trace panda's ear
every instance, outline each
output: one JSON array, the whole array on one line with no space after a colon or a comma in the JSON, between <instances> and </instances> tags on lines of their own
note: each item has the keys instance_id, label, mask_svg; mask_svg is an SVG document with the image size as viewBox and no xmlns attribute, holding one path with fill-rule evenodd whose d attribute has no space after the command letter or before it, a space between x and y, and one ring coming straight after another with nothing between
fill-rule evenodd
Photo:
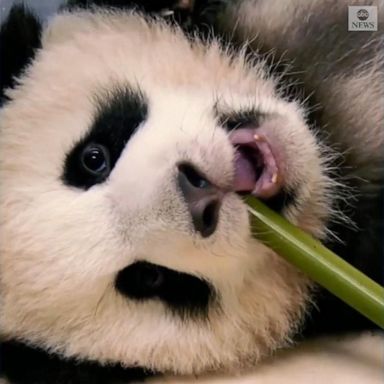
<instances>
[{"instance_id":1,"label":"panda's ear","mask_svg":"<svg viewBox=\"0 0 384 384\"><path fill-rule=\"evenodd\" d=\"M33 59L36 49L40 47L41 28L41 24L35 15L23 5L14 5L11 9L7 17L2 24L0 28L0 56L1 60L0 67L0 105L6 98L4 92L6 88L14 86L15 77L21 74L26 65Z\"/></svg>"}]
</instances>

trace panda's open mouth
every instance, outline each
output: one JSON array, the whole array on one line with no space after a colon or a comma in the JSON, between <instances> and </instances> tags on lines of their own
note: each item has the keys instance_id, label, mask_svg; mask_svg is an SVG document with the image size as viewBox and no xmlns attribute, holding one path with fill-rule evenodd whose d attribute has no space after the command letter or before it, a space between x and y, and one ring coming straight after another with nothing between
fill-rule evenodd
<instances>
[{"instance_id":1,"label":"panda's open mouth","mask_svg":"<svg viewBox=\"0 0 384 384\"><path fill-rule=\"evenodd\" d=\"M163 302L173 311L183 315L204 315L208 312L209 303L213 300L215 295L213 287L206 281L190 274L180 272L158 265L143 261L137 261L118 272L115 281L115 287L118 292L126 297L137 301L152 300L157 300Z\"/></svg>"},{"instance_id":2,"label":"panda's open mouth","mask_svg":"<svg viewBox=\"0 0 384 384\"><path fill-rule=\"evenodd\" d=\"M283 181L280 169L269 138L258 129L250 128L241 128L230 133L230 140L235 149L233 190L241 194L251 194L262 199L268 199L278 194L281 190Z\"/></svg>"}]
</instances>

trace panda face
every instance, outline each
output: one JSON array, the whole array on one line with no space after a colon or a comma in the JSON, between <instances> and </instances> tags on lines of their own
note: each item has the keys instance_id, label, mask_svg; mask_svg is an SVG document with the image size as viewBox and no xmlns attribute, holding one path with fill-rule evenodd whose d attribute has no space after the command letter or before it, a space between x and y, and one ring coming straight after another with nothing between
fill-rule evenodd
<instances>
[{"instance_id":1,"label":"panda face","mask_svg":"<svg viewBox=\"0 0 384 384\"><path fill-rule=\"evenodd\" d=\"M300 106L280 100L273 80L266 76L262 64L249 66L242 55L235 58L220 49L217 43L191 42L180 33L158 22L148 22L133 13L84 13L60 15L45 31L43 47L17 88L8 92L11 99L1 112L0 160L1 194L0 273L1 295L0 325L5 337L16 337L69 356L145 367L156 370L188 373L249 363L287 342L300 321L308 298L308 281L265 246L252 238L246 207L240 195L251 191L268 202L290 196L281 207L286 217L317 236L325 234L324 222L331 212L329 193L333 188L327 176L323 153L305 122ZM271 180L278 169L278 180Z\"/></svg>"}]
</instances>

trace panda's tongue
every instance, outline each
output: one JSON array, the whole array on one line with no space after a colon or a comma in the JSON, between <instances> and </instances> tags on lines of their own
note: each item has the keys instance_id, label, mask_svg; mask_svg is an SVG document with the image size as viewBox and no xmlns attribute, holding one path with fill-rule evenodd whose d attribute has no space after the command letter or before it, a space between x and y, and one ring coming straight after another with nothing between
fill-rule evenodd
<instances>
[{"instance_id":1,"label":"panda's tongue","mask_svg":"<svg viewBox=\"0 0 384 384\"><path fill-rule=\"evenodd\" d=\"M257 178L256 171L253 165L245 153L238 149L235 154L235 175L233 185L234 190L238 192L245 191L252 191L255 185Z\"/></svg>"},{"instance_id":2,"label":"panda's tongue","mask_svg":"<svg viewBox=\"0 0 384 384\"><path fill-rule=\"evenodd\" d=\"M234 178L232 187L235 192L248 193L263 199L267 199L277 194L281 189L282 183L282 179L275 156L272 149L271 140L263 133L260 130L251 128L243 128L233 131L230 135L230 140L232 144L236 149L234 161Z\"/></svg>"}]
</instances>

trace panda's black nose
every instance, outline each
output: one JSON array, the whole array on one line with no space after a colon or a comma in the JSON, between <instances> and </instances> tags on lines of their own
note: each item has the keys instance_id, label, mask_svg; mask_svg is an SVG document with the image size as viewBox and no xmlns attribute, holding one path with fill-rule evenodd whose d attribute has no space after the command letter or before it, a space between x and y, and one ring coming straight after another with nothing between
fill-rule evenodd
<instances>
[{"instance_id":1,"label":"panda's black nose","mask_svg":"<svg viewBox=\"0 0 384 384\"><path fill-rule=\"evenodd\" d=\"M195 230L200 233L202 237L206 238L213 234L217 227L219 216L219 212L222 199L222 192L205 178L202 174L189 164L182 164L178 166L178 184L186 203L191 216L193 225Z\"/></svg>"}]
</instances>

